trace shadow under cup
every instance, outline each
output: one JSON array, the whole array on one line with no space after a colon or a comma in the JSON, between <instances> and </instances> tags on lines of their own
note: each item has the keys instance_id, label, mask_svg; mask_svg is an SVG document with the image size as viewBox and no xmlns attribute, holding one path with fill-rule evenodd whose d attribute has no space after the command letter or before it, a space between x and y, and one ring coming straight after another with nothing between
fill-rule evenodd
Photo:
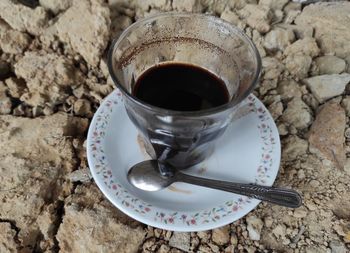
<instances>
[{"instance_id":1,"label":"shadow under cup","mask_svg":"<svg viewBox=\"0 0 350 253\"><path fill-rule=\"evenodd\" d=\"M152 158L167 162L177 168L186 168L201 162L213 152L214 140L221 136L231 121L241 102L252 90L258 81L261 67L261 61L256 47L244 33L232 25L216 17L200 14L166 13L138 21L129 27L117 40L113 41L109 51L108 60L109 71L114 82L124 96L124 102L127 113L130 119L140 132L146 145L146 149ZM177 111L169 110L150 105L133 96L132 92L137 79L148 69L157 65L170 62L183 63L200 66L212 73L224 81L230 97L230 101L223 105L202 111Z\"/></svg>"}]
</instances>

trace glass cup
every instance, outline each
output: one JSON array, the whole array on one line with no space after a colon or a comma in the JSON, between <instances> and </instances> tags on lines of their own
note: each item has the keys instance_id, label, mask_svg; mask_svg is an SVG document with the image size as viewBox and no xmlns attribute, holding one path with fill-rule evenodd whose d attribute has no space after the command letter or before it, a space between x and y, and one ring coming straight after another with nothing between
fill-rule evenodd
<instances>
[{"instance_id":1,"label":"glass cup","mask_svg":"<svg viewBox=\"0 0 350 253\"><path fill-rule=\"evenodd\" d=\"M187 168L201 162L213 153L214 141L222 135L239 107L241 101L245 99L258 82L261 68L261 59L255 46L249 38L240 30L231 24L213 16L201 14L169 13L165 13L137 21L125 30L118 39L113 41L108 53L108 66L111 77L124 96L124 102L127 113L130 119L142 135L147 151L152 158L172 165L178 169ZM199 111L175 111L157 107L149 104L133 96L132 92L137 79L148 69L157 65L172 62L189 64L202 67L224 81L230 97L229 102L221 106Z\"/></svg>"}]
</instances>

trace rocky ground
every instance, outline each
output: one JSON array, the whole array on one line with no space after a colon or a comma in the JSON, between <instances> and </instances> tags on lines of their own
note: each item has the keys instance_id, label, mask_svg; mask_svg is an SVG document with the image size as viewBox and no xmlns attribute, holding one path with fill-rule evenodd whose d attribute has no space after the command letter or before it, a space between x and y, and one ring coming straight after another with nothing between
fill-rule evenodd
<instances>
[{"instance_id":1,"label":"rocky ground","mask_svg":"<svg viewBox=\"0 0 350 253\"><path fill-rule=\"evenodd\" d=\"M172 252L302 252L313 253L324 252L341 253L350 252L350 65L350 2L337 2L303 5L283 0L65 0L58 1L50 0L29 1L0 0L0 7L0 249L0 253L15 252ZM256 44L262 57L263 71L260 84L254 92L270 110L278 126L282 143L282 163L276 185L296 188L304 197L304 206L295 210L264 204L239 221L215 230L195 233L178 233L148 227L133 220L121 213L104 198L90 177L85 152L86 133L90 120L103 98L114 89L106 67L105 54L110 41L138 18L169 10L209 13L220 17L243 29Z\"/></svg>"}]
</instances>

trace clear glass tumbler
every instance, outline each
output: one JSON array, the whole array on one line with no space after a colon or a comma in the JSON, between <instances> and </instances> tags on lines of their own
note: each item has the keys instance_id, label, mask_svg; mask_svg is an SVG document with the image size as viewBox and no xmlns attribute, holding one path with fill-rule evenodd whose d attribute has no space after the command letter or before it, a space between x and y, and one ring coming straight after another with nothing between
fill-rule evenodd
<instances>
[{"instance_id":1,"label":"clear glass tumbler","mask_svg":"<svg viewBox=\"0 0 350 253\"><path fill-rule=\"evenodd\" d=\"M172 13L164 13L138 21L125 30L119 38L113 41L108 54L108 65L110 74L114 82L123 94L126 111L130 119L142 135L147 149L152 158L169 163L179 169L187 168L204 160L213 152L214 142L224 132L238 108L241 101L245 99L258 82L261 68L261 59L255 46L249 38L240 30L231 24L213 16L198 14ZM202 111L176 111L160 108L146 103L131 94L139 76L150 67L170 62L175 62L195 65L204 68L224 81L230 96L230 101L223 105Z\"/></svg>"}]
</instances>

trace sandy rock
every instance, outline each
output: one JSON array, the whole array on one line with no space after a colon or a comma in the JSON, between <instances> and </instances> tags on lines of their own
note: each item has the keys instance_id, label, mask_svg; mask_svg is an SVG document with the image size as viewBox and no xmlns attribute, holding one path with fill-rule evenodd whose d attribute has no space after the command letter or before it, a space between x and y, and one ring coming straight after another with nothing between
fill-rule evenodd
<instances>
[{"instance_id":1,"label":"sandy rock","mask_svg":"<svg viewBox=\"0 0 350 253\"><path fill-rule=\"evenodd\" d=\"M58 1L54 0L39 0L40 5L45 9L50 11L55 14L57 14L62 11L66 10L72 4L72 0L62 0Z\"/></svg>"},{"instance_id":2,"label":"sandy rock","mask_svg":"<svg viewBox=\"0 0 350 253\"><path fill-rule=\"evenodd\" d=\"M173 0L172 2L172 6L173 10L179 11L190 12L200 12L202 9L201 1L199 0Z\"/></svg>"},{"instance_id":3,"label":"sandy rock","mask_svg":"<svg viewBox=\"0 0 350 253\"><path fill-rule=\"evenodd\" d=\"M170 247L168 245L164 244L162 244L158 250L157 253L169 253L170 251Z\"/></svg>"},{"instance_id":4,"label":"sandy rock","mask_svg":"<svg viewBox=\"0 0 350 253\"><path fill-rule=\"evenodd\" d=\"M12 110L12 102L10 98L7 94L8 93L7 88L3 83L3 82L0 81L0 115L10 114Z\"/></svg>"},{"instance_id":5,"label":"sandy rock","mask_svg":"<svg viewBox=\"0 0 350 253\"><path fill-rule=\"evenodd\" d=\"M295 135L290 135L283 141L282 158L286 161L292 161L305 154L306 154L308 147L308 143L307 141L302 139Z\"/></svg>"},{"instance_id":6,"label":"sandy rock","mask_svg":"<svg viewBox=\"0 0 350 253\"><path fill-rule=\"evenodd\" d=\"M70 137L84 134L87 129L88 124L87 120L73 117L63 114L56 114L49 117L32 119L28 118L20 118L12 116L0 116L0 141L2 145L0 152L0 200L2 204L0 206L0 217L3 219L8 219L16 221L16 225L20 230L18 237L22 247L26 249L34 246L40 234L47 235L49 227L41 225L39 227L38 217L43 214L45 204L69 194L71 190L71 186L63 181L66 173L72 170L76 163L75 154ZM45 231L41 231L41 228L45 228Z\"/></svg>"},{"instance_id":7,"label":"sandy rock","mask_svg":"<svg viewBox=\"0 0 350 253\"><path fill-rule=\"evenodd\" d=\"M2 116L0 122L1 132L0 139L3 144L2 153L11 153L15 150L18 157L24 157L27 159L39 160L44 163L48 162L59 165L68 171L72 169L76 161L73 160L74 154L72 145L70 140L64 137L71 136L79 136L84 134L87 129L88 125L87 119L76 118L62 113L57 113L49 117L32 119L14 117L12 116ZM44 154L39 150L45 150Z\"/></svg>"},{"instance_id":8,"label":"sandy rock","mask_svg":"<svg viewBox=\"0 0 350 253\"><path fill-rule=\"evenodd\" d=\"M330 247L332 251L332 253L346 253L347 251L347 249L343 242L337 241L331 241L330 243Z\"/></svg>"},{"instance_id":9,"label":"sandy rock","mask_svg":"<svg viewBox=\"0 0 350 253\"><path fill-rule=\"evenodd\" d=\"M247 229L249 234L249 238L252 240L260 240L262 228L264 223L263 222L261 219L255 216L249 216L246 218L247 224Z\"/></svg>"},{"instance_id":10,"label":"sandy rock","mask_svg":"<svg viewBox=\"0 0 350 253\"><path fill-rule=\"evenodd\" d=\"M28 46L31 40L28 34L19 31L13 30L8 30L0 34L0 47L4 52L12 54L18 54L23 52Z\"/></svg>"},{"instance_id":11,"label":"sandy rock","mask_svg":"<svg viewBox=\"0 0 350 253\"><path fill-rule=\"evenodd\" d=\"M190 233L182 232L174 232L172 236L169 241L169 245L172 247L174 247L182 250L186 252L188 252L190 248Z\"/></svg>"},{"instance_id":12,"label":"sandy rock","mask_svg":"<svg viewBox=\"0 0 350 253\"><path fill-rule=\"evenodd\" d=\"M311 127L309 139L310 147L309 147L311 152L316 154L322 158L332 161L336 167L343 168L345 163L346 158L344 148L344 142L345 140L344 135L346 120L345 111L339 104L328 102L321 109L318 113L314 122Z\"/></svg>"},{"instance_id":13,"label":"sandy rock","mask_svg":"<svg viewBox=\"0 0 350 253\"><path fill-rule=\"evenodd\" d=\"M311 57L314 57L318 55L320 51L314 38L303 38L305 39L300 39L296 41L292 44L288 46L284 52L285 55L307 55Z\"/></svg>"},{"instance_id":14,"label":"sandy rock","mask_svg":"<svg viewBox=\"0 0 350 253\"><path fill-rule=\"evenodd\" d=\"M134 3L136 8L140 8L143 11L147 11L150 9L156 9L164 11L168 11L171 10L171 2L168 0L134 0Z\"/></svg>"},{"instance_id":15,"label":"sandy rock","mask_svg":"<svg viewBox=\"0 0 350 253\"><path fill-rule=\"evenodd\" d=\"M22 93L26 92L26 87L25 82L21 79L19 79L11 77L5 80L6 85L8 88L10 95L15 98L19 98L24 94Z\"/></svg>"},{"instance_id":16,"label":"sandy rock","mask_svg":"<svg viewBox=\"0 0 350 253\"><path fill-rule=\"evenodd\" d=\"M131 228L121 223L116 219L112 217L108 211L91 209L86 208L81 210L78 205L72 204L65 207L65 213L62 224L60 225L57 237L61 251L66 252L114 252L117 248L119 252L131 253L136 252L143 240L145 233L143 229L139 228ZM85 239L89 237L89 241Z\"/></svg>"},{"instance_id":17,"label":"sandy rock","mask_svg":"<svg viewBox=\"0 0 350 253\"><path fill-rule=\"evenodd\" d=\"M350 116L350 96L345 96L347 97L344 97L341 103L341 104L345 110L346 113L349 118Z\"/></svg>"},{"instance_id":18,"label":"sandy rock","mask_svg":"<svg viewBox=\"0 0 350 253\"><path fill-rule=\"evenodd\" d=\"M17 252L17 248L18 246L15 240L16 231L15 230L11 228L11 224L7 222L0 222L0 252L5 253L13 253Z\"/></svg>"},{"instance_id":19,"label":"sandy rock","mask_svg":"<svg viewBox=\"0 0 350 253\"><path fill-rule=\"evenodd\" d=\"M326 75L317 76L308 78L304 80L308 87L319 102L322 103L329 99L342 94L344 91L346 86L350 81L350 74L344 73L339 75L338 74Z\"/></svg>"},{"instance_id":20,"label":"sandy rock","mask_svg":"<svg viewBox=\"0 0 350 253\"><path fill-rule=\"evenodd\" d=\"M346 56L348 57L344 57L346 58L344 59L347 65L347 67L345 71L345 72L350 73L350 55Z\"/></svg>"},{"instance_id":21,"label":"sandy rock","mask_svg":"<svg viewBox=\"0 0 350 253\"><path fill-rule=\"evenodd\" d=\"M0 17L3 19L14 29L23 32L27 32L34 35L38 35L41 34L43 28L47 25L48 21L48 16L45 10L41 7L36 7L34 10L24 5L20 4L15 1L11 0L2 0L0 3L0 10L1 8ZM19 12L20 14L20 19L19 16Z\"/></svg>"},{"instance_id":22,"label":"sandy rock","mask_svg":"<svg viewBox=\"0 0 350 253\"><path fill-rule=\"evenodd\" d=\"M280 28L285 29L292 31L297 39L312 38L313 34L313 28L312 28L308 26L300 26L288 24L279 24L275 26Z\"/></svg>"},{"instance_id":23,"label":"sandy rock","mask_svg":"<svg viewBox=\"0 0 350 253\"><path fill-rule=\"evenodd\" d=\"M261 33L265 33L269 31L270 29L270 23L272 19L273 15L269 7L265 6L256 5L250 4L246 4L244 8L238 11L238 16L239 14L240 18L245 19L246 23L253 28L257 30Z\"/></svg>"},{"instance_id":24,"label":"sandy rock","mask_svg":"<svg viewBox=\"0 0 350 253\"><path fill-rule=\"evenodd\" d=\"M274 28L274 29L268 32L265 36L264 47L269 50L280 50L282 51L289 45L294 41L295 37L293 31L280 28Z\"/></svg>"},{"instance_id":25,"label":"sandy rock","mask_svg":"<svg viewBox=\"0 0 350 253\"><path fill-rule=\"evenodd\" d=\"M293 98L287 105L287 107L284 112L282 116L282 120L286 122L287 124L292 125L298 129L302 129L306 128L311 124L313 119L311 114L310 112L310 108L299 98Z\"/></svg>"},{"instance_id":26,"label":"sandy rock","mask_svg":"<svg viewBox=\"0 0 350 253\"><path fill-rule=\"evenodd\" d=\"M109 94L113 91L115 86L113 82L111 83L110 84L107 80L107 84L105 84L97 83L88 79L87 81L86 79L86 83L90 91L96 92L97 93L103 96L103 97L108 95ZM80 95L84 94L84 92L88 93L88 90L85 90L84 86L80 86L75 92L76 93L78 93L74 95L78 95L81 97Z\"/></svg>"},{"instance_id":27,"label":"sandy rock","mask_svg":"<svg viewBox=\"0 0 350 253\"><path fill-rule=\"evenodd\" d=\"M264 79L278 79L284 68L282 64L276 59L272 57L264 57L262 60L262 65L264 73L263 78Z\"/></svg>"},{"instance_id":28,"label":"sandy rock","mask_svg":"<svg viewBox=\"0 0 350 253\"><path fill-rule=\"evenodd\" d=\"M73 0L72 6L66 11L64 13L55 24L57 29L59 38L63 41L69 44L72 48L74 50L83 56L83 57L90 65L94 66L98 65L102 54L106 47L108 42L110 25L110 13L107 5L97 0ZM84 13L84 15L77 15L77 13Z\"/></svg>"},{"instance_id":29,"label":"sandy rock","mask_svg":"<svg viewBox=\"0 0 350 253\"><path fill-rule=\"evenodd\" d=\"M308 72L310 68L312 62L312 58L310 56L304 55L288 55L288 56L285 61L286 67L291 74L295 77L299 79L307 77Z\"/></svg>"},{"instance_id":30,"label":"sandy rock","mask_svg":"<svg viewBox=\"0 0 350 253\"><path fill-rule=\"evenodd\" d=\"M264 95L269 91L276 88L277 86L277 80L273 79L265 79L267 80L263 80L260 84L259 87L259 91L260 95Z\"/></svg>"},{"instance_id":31,"label":"sandy rock","mask_svg":"<svg viewBox=\"0 0 350 253\"><path fill-rule=\"evenodd\" d=\"M276 102L269 105L268 109L271 114L271 115L275 121L277 119L282 115L283 111L283 106L282 102Z\"/></svg>"},{"instance_id":32,"label":"sandy rock","mask_svg":"<svg viewBox=\"0 0 350 253\"><path fill-rule=\"evenodd\" d=\"M259 5L263 5L267 6L272 9L277 10L282 10L284 6L288 3L288 0L260 0L259 3Z\"/></svg>"},{"instance_id":33,"label":"sandy rock","mask_svg":"<svg viewBox=\"0 0 350 253\"><path fill-rule=\"evenodd\" d=\"M74 113L79 116L91 116L92 113L91 108L91 104L89 100L85 99L78 99L74 104Z\"/></svg>"},{"instance_id":34,"label":"sandy rock","mask_svg":"<svg viewBox=\"0 0 350 253\"><path fill-rule=\"evenodd\" d=\"M0 80L2 80L8 77L10 73L11 70L9 64L7 62L0 60Z\"/></svg>"},{"instance_id":35,"label":"sandy rock","mask_svg":"<svg viewBox=\"0 0 350 253\"><path fill-rule=\"evenodd\" d=\"M319 74L321 75L326 74L337 74L341 73L345 70L346 66L346 62L342 59L335 56L328 55L326 56L322 56L315 59L315 63L317 67L318 73Z\"/></svg>"},{"instance_id":36,"label":"sandy rock","mask_svg":"<svg viewBox=\"0 0 350 253\"><path fill-rule=\"evenodd\" d=\"M83 183L90 182L92 177L90 170L87 168L83 169L76 170L70 173L69 176L70 181L75 182L81 182Z\"/></svg>"},{"instance_id":37,"label":"sandy rock","mask_svg":"<svg viewBox=\"0 0 350 253\"><path fill-rule=\"evenodd\" d=\"M289 100L295 97L296 97L300 98L302 94L299 86L298 83L291 79L289 80L285 80L278 82L277 92L281 97L282 100Z\"/></svg>"},{"instance_id":38,"label":"sandy rock","mask_svg":"<svg viewBox=\"0 0 350 253\"><path fill-rule=\"evenodd\" d=\"M103 212L108 213L109 216L119 222L132 228L136 228L141 224L120 211L106 199L102 192L99 189L95 183L90 184L86 183L78 186L75 190L73 195L72 193L66 200L66 206L74 205L79 207L81 209L92 209L98 212ZM71 173L67 176L70 177Z\"/></svg>"},{"instance_id":39,"label":"sandy rock","mask_svg":"<svg viewBox=\"0 0 350 253\"><path fill-rule=\"evenodd\" d=\"M68 95L67 91L69 86L75 84L75 82L79 82L79 73L76 69L71 61L64 57L53 54L34 52L26 52L23 58L20 59L15 65L15 72L17 76L25 79L28 89L30 93L22 96L21 100L33 106L41 105L42 107L44 102L49 102L53 104L58 104L64 102L64 101Z\"/></svg>"},{"instance_id":40,"label":"sandy rock","mask_svg":"<svg viewBox=\"0 0 350 253\"><path fill-rule=\"evenodd\" d=\"M244 29L246 25L245 22L242 21L236 13L229 8L225 8L225 9L221 14L220 18L229 22L241 29Z\"/></svg>"},{"instance_id":41,"label":"sandy rock","mask_svg":"<svg viewBox=\"0 0 350 253\"><path fill-rule=\"evenodd\" d=\"M55 233L55 229L57 221L56 220L56 211L57 207L52 204L50 204L44 208L38 218L37 221L39 228L45 239L47 240L53 237Z\"/></svg>"},{"instance_id":42,"label":"sandy rock","mask_svg":"<svg viewBox=\"0 0 350 253\"><path fill-rule=\"evenodd\" d=\"M338 56L343 57L349 55L350 51L350 33L349 29L350 23L350 18L348 14L350 13L350 2L343 1L345 2L319 3L306 6L301 14L296 18L295 23L298 25L307 25L313 27L315 30L315 37L318 41L321 49L324 54L329 54L334 53Z\"/></svg>"},{"instance_id":43,"label":"sandy rock","mask_svg":"<svg viewBox=\"0 0 350 253\"><path fill-rule=\"evenodd\" d=\"M112 19L111 23L110 32L110 39L113 39L118 38L125 29L132 24L132 19L128 16L122 15L118 15L118 16L113 19Z\"/></svg>"},{"instance_id":44,"label":"sandy rock","mask_svg":"<svg viewBox=\"0 0 350 253\"><path fill-rule=\"evenodd\" d=\"M224 245L229 243L230 239L230 226L228 225L213 230L212 233L212 241L217 244L220 245Z\"/></svg>"},{"instance_id":45,"label":"sandy rock","mask_svg":"<svg viewBox=\"0 0 350 253\"><path fill-rule=\"evenodd\" d=\"M286 226L281 224L278 224L272 231L273 235L277 238L281 238L285 237L286 233Z\"/></svg>"}]
</instances>

